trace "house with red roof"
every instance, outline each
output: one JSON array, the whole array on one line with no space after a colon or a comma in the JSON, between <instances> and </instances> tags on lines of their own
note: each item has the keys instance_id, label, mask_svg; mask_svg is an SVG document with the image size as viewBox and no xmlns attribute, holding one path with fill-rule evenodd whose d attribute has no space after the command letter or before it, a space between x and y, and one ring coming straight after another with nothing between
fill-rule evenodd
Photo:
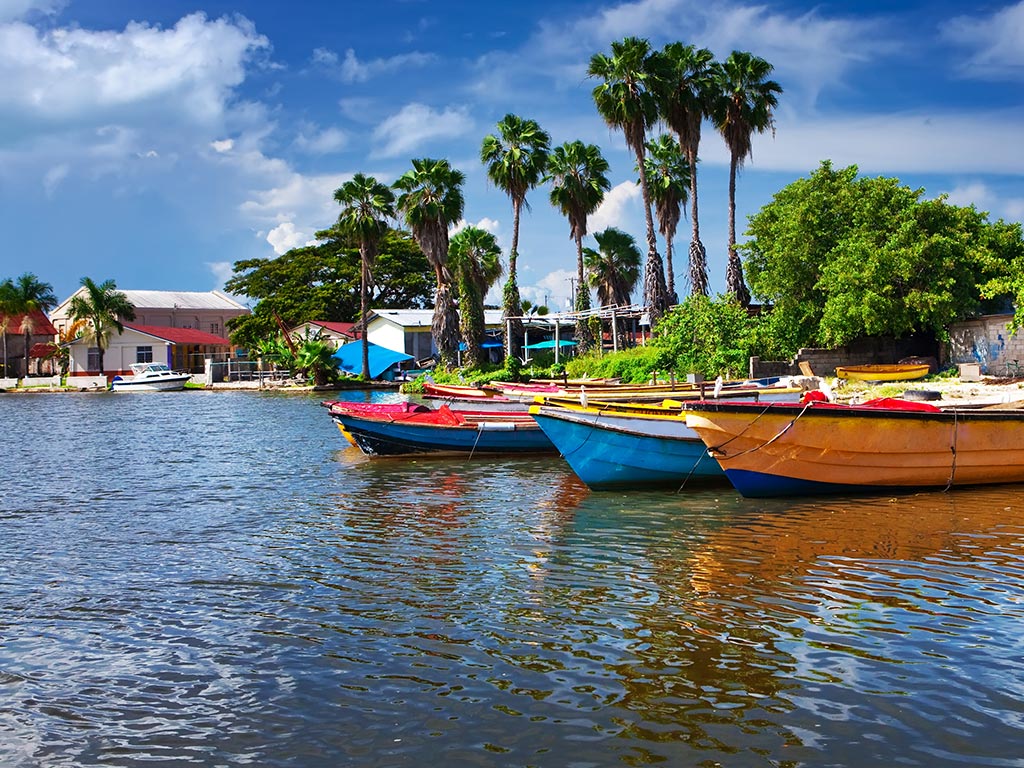
<instances>
[{"instance_id":1,"label":"house with red roof","mask_svg":"<svg viewBox=\"0 0 1024 768\"><path fill-rule=\"evenodd\" d=\"M289 334L294 340L300 341L306 338L319 338L333 343L337 348L361 337L356 323L348 322L320 321L308 321L289 329Z\"/></svg>"},{"instance_id":2,"label":"house with red roof","mask_svg":"<svg viewBox=\"0 0 1024 768\"><path fill-rule=\"evenodd\" d=\"M43 361L50 357L54 351L53 342L57 332L47 316L39 309L27 314L0 315L0 378L17 378L26 376L28 372L41 373L43 368L49 368ZM29 333L27 368L26 364L25 333L27 329ZM47 374L53 370L46 370Z\"/></svg>"},{"instance_id":3,"label":"house with red roof","mask_svg":"<svg viewBox=\"0 0 1024 768\"><path fill-rule=\"evenodd\" d=\"M192 328L178 328L123 322L124 333L112 336L103 356L103 373L109 377L116 375L130 375L132 363L155 362L165 363L174 370L203 373L206 358L222 358L230 353L231 345L223 336ZM86 337L80 337L67 345L70 351L69 376L99 375L99 349Z\"/></svg>"}]
</instances>

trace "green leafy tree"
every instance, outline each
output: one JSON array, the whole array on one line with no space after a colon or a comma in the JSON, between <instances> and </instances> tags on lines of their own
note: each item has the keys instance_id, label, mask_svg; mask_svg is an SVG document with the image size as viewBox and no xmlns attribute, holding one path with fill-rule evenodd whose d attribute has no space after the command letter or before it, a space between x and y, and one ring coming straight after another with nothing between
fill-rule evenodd
<instances>
[{"instance_id":1,"label":"green leafy tree","mask_svg":"<svg viewBox=\"0 0 1024 768\"><path fill-rule=\"evenodd\" d=\"M548 160L546 180L551 184L550 201L568 220L570 227L570 237L575 241L577 252L577 284L582 288L578 291L574 309L578 311L590 310L590 292L582 289L585 283L583 252L583 239L588 232L587 225L588 217L598 209L611 185L607 176L609 165L597 146L576 140L554 148Z\"/></svg>"},{"instance_id":2,"label":"green leafy tree","mask_svg":"<svg viewBox=\"0 0 1024 768\"><path fill-rule=\"evenodd\" d=\"M86 276L80 282L86 293L73 296L69 305L70 315L73 321L83 320L88 323L84 333L85 338L95 344L99 353L99 373L104 374L104 354L115 331L119 334L124 332L123 320L130 321L135 319L135 309L125 294L116 289L116 283L111 279L98 284Z\"/></svg>"},{"instance_id":3,"label":"green leafy tree","mask_svg":"<svg viewBox=\"0 0 1024 768\"><path fill-rule=\"evenodd\" d=\"M550 136L533 120L525 119L513 114L507 114L497 125L498 133L485 136L481 149L481 161L486 165L488 178L511 198L513 209L513 229L507 282L503 294L503 317L506 329L506 353L517 358L521 353L519 340L522 336L522 324L518 319L513 319L508 333L508 319L516 316L520 301L517 267L520 219L523 206L529 209L526 199L527 192L538 185L543 177L550 147Z\"/></svg>"},{"instance_id":4,"label":"green leafy tree","mask_svg":"<svg viewBox=\"0 0 1024 768\"><path fill-rule=\"evenodd\" d=\"M690 168L676 141L664 133L656 139L647 143L646 164L646 173L660 231L666 242L666 256L665 261L667 280L668 301L672 304L677 303L678 299L675 289L673 259L673 241L690 186Z\"/></svg>"},{"instance_id":5,"label":"green leafy tree","mask_svg":"<svg viewBox=\"0 0 1024 768\"><path fill-rule=\"evenodd\" d=\"M334 192L334 198L343 208L336 225L338 229L359 243L360 263L360 319L365 323L369 313L369 287L372 281L371 271L374 265L380 241L388 229L388 222L395 217L395 197L391 189L374 178L358 173ZM366 335L362 333L362 376L369 380L369 343Z\"/></svg>"},{"instance_id":6,"label":"green leafy tree","mask_svg":"<svg viewBox=\"0 0 1024 768\"><path fill-rule=\"evenodd\" d=\"M296 352L294 356L294 370L312 377L315 386L324 386L335 377L339 362L334 355L336 350L334 345L320 338L308 335L304 338L299 340L296 346Z\"/></svg>"},{"instance_id":7,"label":"green leafy tree","mask_svg":"<svg viewBox=\"0 0 1024 768\"><path fill-rule=\"evenodd\" d=\"M449 261L458 286L460 315L460 329L467 348L465 363L468 367L475 367L484 362L482 346L486 329L484 309L484 299L487 293L503 273L500 248L493 234L477 227L467 226L450 238Z\"/></svg>"},{"instance_id":8,"label":"green leafy tree","mask_svg":"<svg viewBox=\"0 0 1024 768\"><path fill-rule=\"evenodd\" d=\"M668 299L663 262L657 251L656 238L644 155L647 130L657 121L658 115L656 95L659 90L664 68L661 56L653 52L647 40L630 37L611 44L611 56L598 52L591 59L587 75L603 80L592 92L597 111L609 126L623 131L627 146L635 153L644 208L648 250L644 273L644 302L648 309L653 324L668 307Z\"/></svg>"},{"instance_id":9,"label":"green leafy tree","mask_svg":"<svg viewBox=\"0 0 1024 768\"><path fill-rule=\"evenodd\" d=\"M839 346L865 336L903 337L919 331L943 337L947 326L981 310L984 299L1006 293L1011 284L1005 279L1022 252L1019 225L992 224L978 210L949 205L944 199L922 201L923 190L906 187L893 178L858 178L856 166L836 171L827 161L807 179L799 179L776 194L771 202L750 218L744 249L752 293L773 306L765 331L773 337L761 343L791 355L801 345Z\"/></svg>"},{"instance_id":10,"label":"green leafy tree","mask_svg":"<svg viewBox=\"0 0 1024 768\"><path fill-rule=\"evenodd\" d=\"M275 337L280 330L275 319L275 312L290 327L311 320L349 322L359 316L361 309L361 260L357 241L333 228L316 234L321 243L294 249L274 259L250 259L234 263L234 276L226 282L226 291L255 301L251 314L232 319L228 324L232 343L254 350L261 341ZM428 306L434 290L434 280L428 261L409 233L390 229L379 242L372 275L375 279L369 287L369 304L384 307L420 308Z\"/></svg>"},{"instance_id":11,"label":"green leafy tree","mask_svg":"<svg viewBox=\"0 0 1024 768\"><path fill-rule=\"evenodd\" d=\"M679 374L696 373L708 378L720 376L732 377L744 371L756 338L756 322L732 295L713 298L694 294L669 311L655 330L652 344L664 352L664 357Z\"/></svg>"},{"instance_id":12,"label":"green leafy tree","mask_svg":"<svg viewBox=\"0 0 1024 768\"><path fill-rule=\"evenodd\" d=\"M37 318L34 314L39 311L46 312L53 308L57 303L57 299L50 284L40 281L34 273L23 273L12 284L13 292L9 298L14 313L22 316L20 331L24 337L24 376L28 377L30 372L29 367L30 359L31 337L37 326Z\"/></svg>"},{"instance_id":13,"label":"green leafy tree","mask_svg":"<svg viewBox=\"0 0 1024 768\"><path fill-rule=\"evenodd\" d=\"M735 216L735 193L737 172L746 158L752 156L752 135L774 129L773 109L777 106L777 96L782 93L781 85L768 78L774 68L770 63L747 52L733 51L726 60L716 67L715 79L718 96L714 111L715 124L730 151L728 263L727 268L727 291L735 296L744 307L750 303L750 295L744 280L741 262L736 247Z\"/></svg>"},{"instance_id":14,"label":"green leafy tree","mask_svg":"<svg viewBox=\"0 0 1024 768\"><path fill-rule=\"evenodd\" d=\"M685 155L690 173L690 202L692 231L689 252L689 280L692 293L704 295L708 294L708 281L706 252L699 234L697 169L698 155L703 120L712 116L715 91L713 54L710 50L676 42L666 45L662 52L667 71L660 97L659 110L663 120L677 136Z\"/></svg>"},{"instance_id":15,"label":"green leafy tree","mask_svg":"<svg viewBox=\"0 0 1024 768\"><path fill-rule=\"evenodd\" d=\"M464 203L462 188L465 178L463 173L451 167L448 161L424 158L412 160L412 168L395 182L394 187L402 191L398 199L398 208L402 213L416 240L434 269L437 287L432 328L432 335L444 368L450 369L455 365L459 340L458 319L452 288L452 277L447 265L449 245L449 227L459 221L463 213Z\"/></svg>"}]
</instances>

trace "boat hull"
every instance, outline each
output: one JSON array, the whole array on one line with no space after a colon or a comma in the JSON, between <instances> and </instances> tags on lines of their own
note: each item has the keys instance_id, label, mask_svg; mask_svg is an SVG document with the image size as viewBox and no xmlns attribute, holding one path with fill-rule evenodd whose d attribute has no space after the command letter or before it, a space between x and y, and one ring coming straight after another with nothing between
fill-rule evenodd
<instances>
[{"instance_id":1,"label":"boat hull","mask_svg":"<svg viewBox=\"0 0 1024 768\"><path fill-rule=\"evenodd\" d=\"M111 389L116 392L143 392L166 391L179 391L184 389L185 385L191 377L190 375L178 377L168 377L159 379L136 381L130 379L114 380L111 385Z\"/></svg>"},{"instance_id":2,"label":"boat hull","mask_svg":"<svg viewBox=\"0 0 1024 768\"><path fill-rule=\"evenodd\" d=\"M836 376L841 379L868 381L903 381L921 379L930 372L930 366L926 364L906 364L904 365L875 365L853 366L841 366L836 368Z\"/></svg>"},{"instance_id":3,"label":"boat hull","mask_svg":"<svg viewBox=\"0 0 1024 768\"><path fill-rule=\"evenodd\" d=\"M481 420L459 425L440 425L416 422L409 420L390 420L364 418L350 414L334 413L332 417L344 435L367 455L376 457L417 455L458 456L555 453L555 447L537 425L527 421L489 421Z\"/></svg>"},{"instance_id":4,"label":"boat hull","mask_svg":"<svg viewBox=\"0 0 1024 768\"><path fill-rule=\"evenodd\" d=\"M617 415L534 405L530 413L579 478L592 489L598 490L619 488L679 487L689 480L724 480L722 468L707 455L704 444L679 413L672 416Z\"/></svg>"},{"instance_id":5,"label":"boat hull","mask_svg":"<svg viewBox=\"0 0 1024 768\"><path fill-rule=\"evenodd\" d=\"M735 487L747 497L876 492L1024 482L1024 414L1018 411L896 410L814 404L806 407L775 405L768 406L701 403L687 412L686 421L700 436Z\"/></svg>"}]
</instances>

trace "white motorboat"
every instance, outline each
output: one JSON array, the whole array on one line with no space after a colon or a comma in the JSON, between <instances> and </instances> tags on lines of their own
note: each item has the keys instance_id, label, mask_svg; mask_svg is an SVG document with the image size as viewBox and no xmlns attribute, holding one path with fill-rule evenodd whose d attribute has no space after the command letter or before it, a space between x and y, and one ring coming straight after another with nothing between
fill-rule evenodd
<instances>
[{"instance_id":1,"label":"white motorboat","mask_svg":"<svg viewBox=\"0 0 1024 768\"><path fill-rule=\"evenodd\" d=\"M191 374L171 370L165 363L135 363L130 366L133 372L131 376L115 376L111 384L111 390L116 391L167 391L182 390L186 382L191 378Z\"/></svg>"}]
</instances>

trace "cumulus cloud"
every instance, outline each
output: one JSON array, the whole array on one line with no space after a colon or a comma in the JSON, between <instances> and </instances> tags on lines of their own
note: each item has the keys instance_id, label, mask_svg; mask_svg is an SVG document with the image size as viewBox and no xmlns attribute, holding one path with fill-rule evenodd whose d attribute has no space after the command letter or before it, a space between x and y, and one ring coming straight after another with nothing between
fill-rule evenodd
<instances>
[{"instance_id":1,"label":"cumulus cloud","mask_svg":"<svg viewBox=\"0 0 1024 768\"><path fill-rule=\"evenodd\" d=\"M575 290L576 272L562 269L550 272L531 285L520 286L520 296L539 306L546 306L553 312L571 311L572 298Z\"/></svg>"},{"instance_id":2,"label":"cumulus cloud","mask_svg":"<svg viewBox=\"0 0 1024 768\"><path fill-rule=\"evenodd\" d=\"M94 31L78 28L59 28L41 31L20 22L0 26L0 107L25 116L55 121L122 114L137 106L202 124L222 120L232 89L244 80L246 60L256 51L270 46L266 38L256 33L251 23L241 18L208 20L204 14L197 13L184 17L169 29L132 21L123 31Z\"/></svg>"},{"instance_id":3,"label":"cumulus cloud","mask_svg":"<svg viewBox=\"0 0 1024 768\"><path fill-rule=\"evenodd\" d=\"M61 0L0 0L0 23L23 18L31 12L37 12L45 14L53 14L66 4Z\"/></svg>"},{"instance_id":4,"label":"cumulus cloud","mask_svg":"<svg viewBox=\"0 0 1024 768\"><path fill-rule=\"evenodd\" d=\"M231 139L226 139L222 140L218 140L210 142L210 146L216 153L225 153L231 151L234 146L234 141Z\"/></svg>"},{"instance_id":5,"label":"cumulus cloud","mask_svg":"<svg viewBox=\"0 0 1024 768\"><path fill-rule=\"evenodd\" d=\"M206 262L205 266L210 270L216 281L215 289L222 289L227 281L233 276L234 272L232 263L227 261L219 261L215 262Z\"/></svg>"},{"instance_id":6,"label":"cumulus cloud","mask_svg":"<svg viewBox=\"0 0 1024 768\"><path fill-rule=\"evenodd\" d=\"M373 131L373 138L376 146L370 156L384 158L406 155L435 140L455 138L468 134L473 130L474 124L466 107L449 107L440 112L420 103L411 103L402 108L399 112L387 118Z\"/></svg>"},{"instance_id":7,"label":"cumulus cloud","mask_svg":"<svg viewBox=\"0 0 1024 768\"><path fill-rule=\"evenodd\" d=\"M52 197L59 185L68 174L70 169L69 165L64 162L49 169L44 176L43 183L45 193L48 198Z\"/></svg>"},{"instance_id":8,"label":"cumulus cloud","mask_svg":"<svg viewBox=\"0 0 1024 768\"><path fill-rule=\"evenodd\" d=\"M318 155L335 153L347 145L347 135L341 130L335 127L330 127L322 129L314 125L304 126L294 141L295 145L301 151Z\"/></svg>"},{"instance_id":9,"label":"cumulus cloud","mask_svg":"<svg viewBox=\"0 0 1024 768\"><path fill-rule=\"evenodd\" d=\"M587 228L589 232L598 232L610 227L624 227L628 215L638 209L642 211L642 197L639 185L629 180L613 187L606 195L601 205L588 219Z\"/></svg>"},{"instance_id":10,"label":"cumulus cloud","mask_svg":"<svg viewBox=\"0 0 1024 768\"><path fill-rule=\"evenodd\" d=\"M285 221L272 229L266 236L267 241L279 256L290 250L303 245L309 245L315 242L308 234L298 230L293 222Z\"/></svg>"},{"instance_id":11,"label":"cumulus cloud","mask_svg":"<svg viewBox=\"0 0 1024 768\"><path fill-rule=\"evenodd\" d=\"M423 67L436 59L435 55L418 52L412 52L387 58L380 58L362 62L357 58L354 49L346 49L345 58L341 61L340 72L341 79L347 83L363 82L380 75L394 73L412 67Z\"/></svg>"},{"instance_id":12,"label":"cumulus cloud","mask_svg":"<svg viewBox=\"0 0 1024 768\"><path fill-rule=\"evenodd\" d=\"M974 206L980 210L989 212L991 220L1000 218L1011 221L1024 221L1024 198L1015 198L1000 194L986 183L979 181L970 181L955 187L947 193L947 201L953 205L964 206Z\"/></svg>"},{"instance_id":13,"label":"cumulus cloud","mask_svg":"<svg viewBox=\"0 0 1024 768\"><path fill-rule=\"evenodd\" d=\"M961 72L971 77L1019 78L1024 74L1024 0L983 17L962 16L953 19L941 28L943 38L974 51L961 65Z\"/></svg>"}]
</instances>

